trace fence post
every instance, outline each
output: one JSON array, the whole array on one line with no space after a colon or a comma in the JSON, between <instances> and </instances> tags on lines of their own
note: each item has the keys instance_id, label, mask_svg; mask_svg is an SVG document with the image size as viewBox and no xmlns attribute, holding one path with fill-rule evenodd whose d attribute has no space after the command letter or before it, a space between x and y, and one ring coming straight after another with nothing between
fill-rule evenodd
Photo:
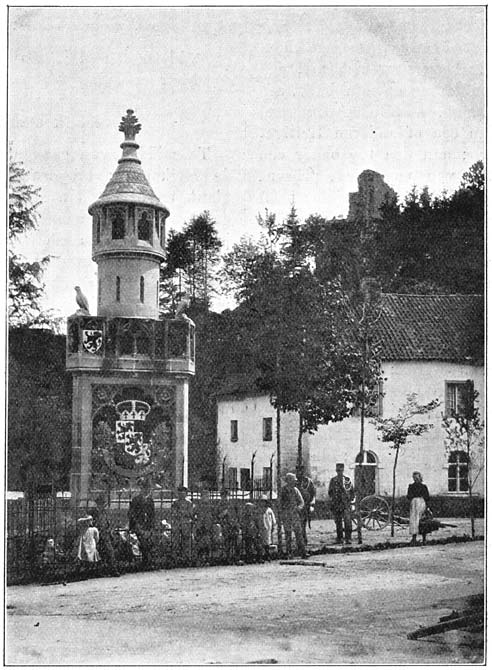
<instances>
[{"instance_id":1,"label":"fence post","mask_svg":"<svg viewBox=\"0 0 492 670\"><path fill-rule=\"evenodd\" d=\"M27 502L27 508L28 516L27 514L28 546L28 560L29 568L34 572L36 557L35 534L35 509L34 492L31 487L26 494L28 495Z\"/></svg>"},{"instance_id":2,"label":"fence post","mask_svg":"<svg viewBox=\"0 0 492 670\"><path fill-rule=\"evenodd\" d=\"M253 500L254 498L254 465L256 454L256 450L252 455L251 463L250 476L250 499Z\"/></svg>"}]
</instances>

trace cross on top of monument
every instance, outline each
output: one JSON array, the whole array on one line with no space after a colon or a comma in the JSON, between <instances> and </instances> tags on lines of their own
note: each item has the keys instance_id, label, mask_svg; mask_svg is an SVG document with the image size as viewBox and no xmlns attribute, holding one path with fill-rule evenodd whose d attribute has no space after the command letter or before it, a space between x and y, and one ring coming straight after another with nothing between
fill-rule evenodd
<instances>
[{"instance_id":1,"label":"cross on top of monument","mask_svg":"<svg viewBox=\"0 0 492 670\"><path fill-rule=\"evenodd\" d=\"M119 131L124 132L125 136L125 140L134 140L136 135L140 132L141 128L141 124L139 123L137 118L134 114L134 110L128 109L126 115L127 116L123 116L119 126Z\"/></svg>"}]
</instances>

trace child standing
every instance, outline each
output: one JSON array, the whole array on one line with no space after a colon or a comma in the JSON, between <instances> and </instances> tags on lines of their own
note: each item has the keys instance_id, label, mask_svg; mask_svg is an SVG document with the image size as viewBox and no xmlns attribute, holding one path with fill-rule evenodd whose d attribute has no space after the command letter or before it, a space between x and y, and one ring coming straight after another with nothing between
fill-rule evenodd
<instances>
[{"instance_id":1,"label":"child standing","mask_svg":"<svg viewBox=\"0 0 492 670\"><path fill-rule=\"evenodd\" d=\"M80 564L92 567L99 562L100 558L97 546L99 539L99 531L93 524L93 518L90 514L86 516L78 519L78 523L80 530L77 558L82 563Z\"/></svg>"},{"instance_id":2,"label":"child standing","mask_svg":"<svg viewBox=\"0 0 492 670\"><path fill-rule=\"evenodd\" d=\"M258 513L259 519L260 541L261 548L263 552L263 558L266 560L270 560L270 548L276 544L275 536L277 532L277 524L274 512L269 505L269 501L266 495L261 495L259 499L259 509Z\"/></svg>"}]
</instances>

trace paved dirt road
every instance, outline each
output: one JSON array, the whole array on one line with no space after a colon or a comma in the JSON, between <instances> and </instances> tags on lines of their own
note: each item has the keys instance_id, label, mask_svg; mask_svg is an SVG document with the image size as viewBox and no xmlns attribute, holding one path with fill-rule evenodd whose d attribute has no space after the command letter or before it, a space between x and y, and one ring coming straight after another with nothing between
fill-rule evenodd
<instances>
[{"instance_id":1,"label":"paved dirt road","mask_svg":"<svg viewBox=\"0 0 492 670\"><path fill-rule=\"evenodd\" d=\"M307 566L272 564L207 568L140 573L62 585L9 587L7 597L6 644L6 664L158 664L249 663L273 659L282 664L373 663L466 663L482 661L477 634L454 631L416 641L407 641L406 633L448 614L456 598L479 593L483 588L483 542L476 542L354 554L319 556L309 561L321 564Z\"/></svg>"}]
</instances>

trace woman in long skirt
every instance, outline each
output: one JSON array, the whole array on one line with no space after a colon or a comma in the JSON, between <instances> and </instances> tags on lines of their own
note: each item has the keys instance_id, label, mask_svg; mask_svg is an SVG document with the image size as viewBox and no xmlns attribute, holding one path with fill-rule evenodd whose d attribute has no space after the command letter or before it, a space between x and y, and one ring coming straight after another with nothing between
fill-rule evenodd
<instances>
[{"instance_id":1,"label":"woman in long skirt","mask_svg":"<svg viewBox=\"0 0 492 670\"><path fill-rule=\"evenodd\" d=\"M407 499L410 500L410 517L409 532L412 537L411 542L412 546L416 544L417 535L419 531L419 522L427 507L430 498L427 486L423 484L422 476L420 472L417 471L412 474L414 482L408 486Z\"/></svg>"}]
</instances>

